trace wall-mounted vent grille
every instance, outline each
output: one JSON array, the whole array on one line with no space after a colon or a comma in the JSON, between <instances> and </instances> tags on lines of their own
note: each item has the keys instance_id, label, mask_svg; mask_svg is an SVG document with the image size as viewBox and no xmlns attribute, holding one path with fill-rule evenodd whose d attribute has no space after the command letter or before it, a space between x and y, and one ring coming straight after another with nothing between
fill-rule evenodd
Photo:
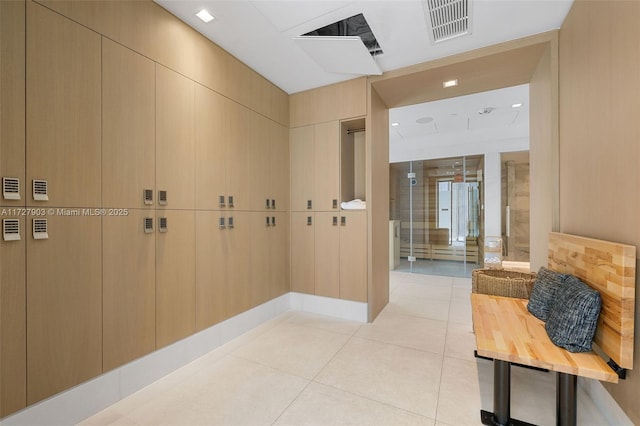
<instances>
[{"instance_id":1,"label":"wall-mounted vent grille","mask_svg":"<svg viewBox=\"0 0 640 426\"><path fill-rule=\"evenodd\" d=\"M3 198L7 200L21 200L20 193L20 186L18 178L4 177L2 178L3 186Z\"/></svg>"},{"instance_id":2,"label":"wall-mounted vent grille","mask_svg":"<svg viewBox=\"0 0 640 426\"><path fill-rule=\"evenodd\" d=\"M149 189L145 189L143 190L143 194L144 204L147 205L152 205L153 203L153 190Z\"/></svg>"},{"instance_id":3,"label":"wall-mounted vent grille","mask_svg":"<svg viewBox=\"0 0 640 426\"><path fill-rule=\"evenodd\" d=\"M167 218L165 217L161 217L159 218L159 222L158 229L159 227L159 232L164 233L165 233L168 231L167 222Z\"/></svg>"},{"instance_id":4,"label":"wall-mounted vent grille","mask_svg":"<svg viewBox=\"0 0 640 426\"><path fill-rule=\"evenodd\" d=\"M39 219L33 218L33 239L49 239L48 232L48 219Z\"/></svg>"},{"instance_id":5,"label":"wall-mounted vent grille","mask_svg":"<svg viewBox=\"0 0 640 426\"><path fill-rule=\"evenodd\" d=\"M423 0L426 20L430 30L430 34L433 42L436 43L471 33L471 9L469 0Z\"/></svg>"},{"instance_id":6,"label":"wall-mounted vent grille","mask_svg":"<svg viewBox=\"0 0 640 426\"><path fill-rule=\"evenodd\" d=\"M152 233L153 231L153 218L147 217L145 217L144 220L144 233Z\"/></svg>"},{"instance_id":7,"label":"wall-mounted vent grille","mask_svg":"<svg viewBox=\"0 0 640 426\"><path fill-rule=\"evenodd\" d=\"M158 193L158 204L163 205L167 205L167 191L165 190L159 190Z\"/></svg>"},{"instance_id":8,"label":"wall-mounted vent grille","mask_svg":"<svg viewBox=\"0 0 640 426\"><path fill-rule=\"evenodd\" d=\"M37 201L49 201L48 192L48 181L44 180L33 180L33 199Z\"/></svg>"},{"instance_id":9,"label":"wall-mounted vent grille","mask_svg":"<svg viewBox=\"0 0 640 426\"><path fill-rule=\"evenodd\" d=\"M3 237L4 241L16 241L21 239L20 234L20 230L19 219L3 219Z\"/></svg>"}]
</instances>

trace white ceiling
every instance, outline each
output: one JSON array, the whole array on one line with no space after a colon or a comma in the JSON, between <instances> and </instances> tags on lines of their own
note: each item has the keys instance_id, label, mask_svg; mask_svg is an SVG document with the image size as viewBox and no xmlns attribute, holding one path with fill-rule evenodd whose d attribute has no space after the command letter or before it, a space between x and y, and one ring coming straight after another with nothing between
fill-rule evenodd
<instances>
[{"instance_id":1,"label":"white ceiling","mask_svg":"<svg viewBox=\"0 0 640 426\"><path fill-rule=\"evenodd\" d=\"M289 94L353 78L359 73L327 71L313 59L293 39L318 28L362 12L384 52L375 58L378 67L384 72L490 45L559 28L571 6L573 0L471 0L471 34L435 44L431 43L421 0L376 0L350 1L316 0L154 0ZM209 23L201 22L194 14L204 7L217 18Z\"/></svg>"}]
</instances>

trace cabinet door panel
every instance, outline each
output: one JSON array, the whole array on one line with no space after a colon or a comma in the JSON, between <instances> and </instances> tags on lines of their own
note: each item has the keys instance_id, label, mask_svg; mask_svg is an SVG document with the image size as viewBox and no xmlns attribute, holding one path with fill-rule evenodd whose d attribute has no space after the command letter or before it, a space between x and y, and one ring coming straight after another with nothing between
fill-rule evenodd
<instances>
[{"instance_id":1,"label":"cabinet door panel","mask_svg":"<svg viewBox=\"0 0 640 426\"><path fill-rule=\"evenodd\" d=\"M314 157L315 161L314 174L315 195L314 198L314 209L317 211L338 211L339 201L340 164L339 159L340 151L339 134L339 122L333 121L314 125Z\"/></svg>"},{"instance_id":2,"label":"cabinet door panel","mask_svg":"<svg viewBox=\"0 0 640 426\"><path fill-rule=\"evenodd\" d=\"M227 269L226 264L227 251L225 239L227 230L219 227L219 220L224 217L224 213L213 211L196 211L196 330L200 331L226 319L225 306L226 295Z\"/></svg>"},{"instance_id":3,"label":"cabinet door panel","mask_svg":"<svg viewBox=\"0 0 640 426\"><path fill-rule=\"evenodd\" d=\"M225 109L228 102L224 97L201 85L196 85L195 136L196 140L195 145L196 154L195 161L196 208L211 210L220 209L219 197L226 195L225 173L226 153L228 142L228 123L224 120Z\"/></svg>"},{"instance_id":4,"label":"cabinet door panel","mask_svg":"<svg viewBox=\"0 0 640 426\"><path fill-rule=\"evenodd\" d=\"M313 126L307 126L290 129L290 142L291 196L291 211L307 211L307 204L310 199L313 203L314 194L314 155L313 132Z\"/></svg>"},{"instance_id":5,"label":"cabinet door panel","mask_svg":"<svg viewBox=\"0 0 640 426\"><path fill-rule=\"evenodd\" d=\"M271 180L270 176L272 166L270 152L272 148L271 143L271 130L273 123L266 118L254 112L250 112L251 120L249 159L248 166L250 195L249 208L254 211L266 210L266 199L271 199Z\"/></svg>"},{"instance_id":6,"label":"cabinet door panel","mask_svg":"<svg viewBox=\"0 0 640 426\"><path fill-rule=\"evenodd\" d=\"M314 235L315 225L315 218L313 212L291 212L291 291L310 294L315 294L315 239ZM311 225L308 224L308 218L311 218Z\"/></svg>"},{"instance_id":7,"label":"cabinet door panel","mask_svg":"<svg viewBox=\"0 0 640 426\"><path fill-rule=\"evenodd\" d=\"M195 211L157 210L156 251L156 296L157 304L156 341L157 349L193 334L195 329ZM162 217L167 219L167 232L161 232L160 223Z\"/></svg>"},{"instance_id":8,"label":"cabinet door panel","mask_svg":"<svg viewBox=\"0 0 640 426\"><path fill-rule=\"evenodd\" d=\"M247 108L232 101L228 101L225 110L226 113L225 118L228 124L228 135L226 143L227 154L226 169L226 186L227 196L232 196L234 200L234 206L230 209L241 210L249 210L249 174L246 169L250 158L248 153L250 145L249 141L250 135L249 131L251 118L250 112Z\"/></svg>"},{"instance_id":9,"label":"cabinet door panel","mask_svg":"<svg viewBox=\"0 0 640 426\"><path fill-rule=\"evenodd\" d=\"M340 298L364 302L368 301L367 300L367 216L365 210L358 212L341 212L345 220L345 225L340 225Z\"/></svg>"},{"instance_id":10,"label":"cabinet door panel","mask_svg":"<svg viewBox=\"0 0 640 426\"><path fill-rule=\"evenodd\" d=\"M271 176L271 184L270 197L276 201L276 210L281 211L288 211L290 207L290 182L289 151L289 132L287 128L277 123L272 123L271 130L271 145L270 154Z\"/></svg>"},{"instance_id":11,"label":"cabinet door panel","mask_svg":"<svg viewBox=\"0 0 640 426\"><path fill-rule=\"evenodd\" d=\"M289 227L288 214L283 212L272 212L272 216L276 219L275 223L271 225L268 251L270 258L270 289L269 298L272 299L280 296L290 291L289 276ZM308 263L311 263L311 259L308 259Z\"/></svg>"},{"instance_id":12,"label":"cabinet door panel","mask_svg":"<svg viewBox=\"0 0 640 426\"><path fill-rule=\"evenodd\" d=\"M3 216L3 219L15 219L19 221L21 239L16 241L0 241L0 306L0 372L0 417L3 417L26 406L26 308L25 304L26 290L26 273L25 244L27 238L26 229L26 222L24 217Z\"/></svg>"},{"instance_id":13,"label":"cabinet door panel","mask_svg":"<svg viewBox=\"0 0 640 426\"><path fill-rule=\"evenodd\" d=\"M27 2L27 9L27 106L27 178L30 186L33 179L48 180L49 196L48 206L99 207L101 203L101 39L99 35L33 2ZM35 201L28 196L28 205L42 205L43 201Z\"/></svg>"},{"instance_id":14,"label":"cabinet door panel","mask_svg":"<svg viewBox=\"0 0 640 426\"><path fill-rule=\"evenodd\" d=\"M195 100L195 83L189 79L156 63L156 187L158 191L162 190L167 191L167 202L166 207L170 209L193 209L195 205L195 114L194 110Z\"/></svg>"},{"instance_id":15,"label":"cabinet door panel","mask_svg":"<svg viewBox=\"0 0 640 426\"><path fill-rule=\"evenodd\" d=\"M252 300L251 293L250 269L246 266L251 264L250 252L251 236L251 230L250 213L234 211L236 212L227 212L228 218L232 216L234 223L233 229L227 229L225 236L227 251L227 305L227 316L231 317L247 310L251 307Z\"/></svg>"},{"instance_id":16,"label":"cabinet door panel","mask_svg":"<svg viewBox=\"0 0 640 426\"><path fill-rule=\"evenodd\" d=\"M48 216L48 239L27 238L27 263L29 270L27 277L27 403L31 404L99 375L102 371L102 312L101 216Z\"/></svg>"},{"instance_id":17,"label":"cabinet door panel","mask_svg":"<svg viewBox=\"0 0 640 426\"><path fill-rule=\"evenodd\" d=\"M271 212L255 212L250 214L251 221L250 268L251 292L251 307L257 306L269 300L271 281L270 272L271 248Z\"/></svg>"},{"instance_id":18,"label":"cabinet door panel","mask_svg":"<svg viewBox=\"0 0 640 426\"><path fill-rule=\"evenodd\" d=\"M103 179L102 191L103 205L107 207L152 208L144 203L143 189L155 190L155 67L152 61L110 40L103 38L102 82L103 86L102 111L103 122L102 129L103 141L102 145Z\"/></svg>"},{"instance_id":19,"label":"cabinet door panel","mask_svg":"<svg viewBox=\"0 0 640 426\"><path fill-rule=\"evenodd\" d=\"M156 311L155 306L155 234L144 232L144 217L154 217L153 211L138 209L128 209L128 216L104 216L103 221L103 370L108 371L149 353L155 350Z\"/></svg>"},{"instance_id":20,"label":"cabinet door panel","mask_svg":"<svg viewBox=\"0 0 640 426\"><path fill-rule=\"evenodd\" d=\"M336 298L340 297L339 286L340 273L339 268L340 262L339 243L340 239L339 230L339 217L337 212L316 212L315 218L315 294L318 295ZM334 217L336 223L334 226Z\"/></svg>"}]
</instances>

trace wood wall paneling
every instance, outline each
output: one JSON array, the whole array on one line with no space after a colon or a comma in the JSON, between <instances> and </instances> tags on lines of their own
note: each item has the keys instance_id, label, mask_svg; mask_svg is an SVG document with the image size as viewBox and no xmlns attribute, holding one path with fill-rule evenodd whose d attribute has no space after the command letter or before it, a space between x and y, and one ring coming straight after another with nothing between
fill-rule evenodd
<instances>
[{"instance_id":1,"label":"wood wall paneling","mask_svg":"<svg viewBox=\"0 0 640 426\"><path fill-rule=\"evenodd\" d=\"M154 219L154 232L158 231L153 211L141 209L127 209L127 216L104 216L102 225L103 229L102 254L103 258L102 279L103 355L103 371L108 371L154 351L156 347L155 335L156 325L156 274L155 237L154 233L145 233L143 227L144 219L148 217Z\"/></svg>"},{"instance_id":2,"label":"wood wall paneling","mask_svg":"<svg viewBox=\"0 0 640 426\"><path fill-rule=\"evenodd\" d=\"M241 210L248 210L250 207L250 183L249 172L247 169L249 163L251 111L245 107L234 102L228 102L224 118L228 125L229 132L226 142L226 187L227 197L232 196L234 200L234 207L230 209Z\"/></svg>"},{"instance_id":3,"label":"wood wall paneling","mask_svg":"<svg viewBox=\"0 0 640 426\"><path fill-rule=\"evenodd\" d=\"M356 211L350 212L344 211L340 213L345 220L345 225L340 225L340 240L339 244L340 258L340 298L362 302L367 302L367 215L367 211Z\"/></svg>"},{"instance_id":4,"label":"wood wall paneling","mask_svg":"<svg viewBox=\"0 0 640 426\"><path fill-rule=\"evenodd\" d=\"M285 294L291 291L290 278L289 236L290 224L288 212L271 212L272 218L276 219L275 226L272 222L270 233L268 252L270 261L269 292L269 298L272 299ZM306 261L311 264L310 258Z\"/></svg>"},{"instance_id":5,"label":"wood wall paneling","mask_svg":"<svg viewBox=\"0 0 640 426\"><path fill-rule=\"evenodd\" d=\"M340 252L339 248L340 238L339 212L315 212L315 224L315 294L321 296L336 298L340 298ZM336 221L336 225L334 225L334 217Z\"/></svg>"},{"instance_id":6,"label":"wood wall paneling","mask_svg":"<svg viewBox=\"0 0 640 426\"><path fill-rule=\"evenodd\" d=\"M314 134L313 138L314 142L313 158L315 163L314 166L314 203L313 208L317 211L339 211L340 195L340 126L338 120L314 125ZM336 200L336 208L334 208L333 200Z\"/></svg>"},{"instance_id":7,"label":"wood wall paneling","mask_svg":"<svg viewBox=\"0 0 640 426\"><path fill-rule=\"evenodd\" d=\"M103 206L110 207L151 208L158 203L155 188L155 67L152 61L108 39L102 38L102 153L103 169L102 196ZM152 190L154 194L154 205L144 204L143 190Z\"/></svg>"},{"instance_id":8,"label":"wood wall paneling","mask_svg":"<svg viewBox=\"0 0 640 426\"><path fill-rule=\"evenodd\" d=\"M227 230L219 227L219 219L225 217L224 213L213 211L196 211L196 245L195 249L196 281L196 330L200 331L226 319L225 307L227 291L227 249L226 240Z\"/></svg>"},{"instance_id":9,"label":"wood wall paneling","mask_svg":"<svg viewBox=\"0 0 640 426\"><path fill-rule=\"evenodd\" d=\"M290 211L290 192L289 141L289 129L276 123L272 123L270 136L271 142L271 147L269 155L269 159L271 168L271 176L270 178L271 186L269 191L270 197L276 201L276 211Z\"/></svg>"},{"instance_id":10,"label":"wood wall paneling","mask_svg":"<svg viewBox=\"0 0 640 426\"><path fill-rule=\"evenodd\" d=\"M315 171L314 150L314 125L307 126L290 129L290 152L291 188L291 211L307 211L308 201L312 200L312 210L315 202L314 197L315 190L314 187Z\"/></svg>"},{"instance_id":11,"label":"wood wall paneling","mask_svg":"<svg viewBox=\"0 0 640 426\"><path fill-rule=\"evenodd\" d=\"M185 77L160 65L156 65L156 192L155 196L157 200L157 191L167 191L167 203L166 208L175 209L193 209L195 205L195 109L195 83Z\"/></svg>"},{"instance_id":12,"label":"wood wall paneling","mask_svg":"<svg viewBox=\"0 0 640 426\"><path fill-rule=\"evenodd\" d=\"M574 3L561 28L559 42L559 77L560 181L559 196L561 232L640 246L640 228L638 224L640 174L638 170L640 130L640 80L635 76L640 75L640 48L634 28L635 23L640 21L640 2L578 1ZM640 423L640 407L637 403L637 396L640 392L640 381L636 375L631 374L617 385L604 384L607 390L634 424ZM640 339L635 338L634 365L640 363ZM640 309L636 298L636 318Z\"/></svg>"},{"instance_id":13,"label":"wood wall paneling","mask_svg":"<svg viewBox=\"0 0 640 426\"><path fill-rule=\"evenodd\" d=\"M27 403L32 404L101 374L102 370L102 289L101 216L68 215L58 215L48 216L48 239L33 239L30 231L27 237L27 264L29 268L27 278ZM30 219L27 227L32 227Z\"/></svg>"},{"instance_id":14,"label":"wood wall paneling","mask_svg":"<svg viewBox=\"0 0 640 426\"><path fill-rule=\"evenodd\" d=\"M201 85L196 84L195 129L195 169L196 209L220 210L219 196L226 197L226 163L229 128L225 118L225 112L230 101L217 93Z\"/></svg>"},{"instance_id":15,"label":"wood wall paneling","mask_svg":"<svg viewBox=\"0 0 640 426\"><path fill-rule=\"evenodd\" d=\"M252 303L251 288L251 274L250 269L246 266L251 264L252 260L250 257L251 231L251 213L247 212L234 211L227 214L227 218L232 217L234 221L234 227L226 230L225 238L227 251L227 285L228 290L226 294L226 313L227 317L233 316L245 311L250 308Z\"/></svg>"},{"instance_id":16,"label":"wood wall paneling","mask_svg":"<svg viewBox=\"0 0 640 426\"><path fill-rule=\"evenodd\" d=\"M270 281L271 258L270 254L271 246L271 212L254 212L249 214L251 239L250 250L248 254L251 261L250 274L250 307L255 307L269 300L271 282Z\"/></svg>"},{"instance_id":17,"label":"wood wall paneling","mask_svg":"<svg viewBox=\"0 0 640 426\"><path fill-rule=\"evenodd\" d=\"M156 347L160 348L195 333L196 302L195 273L195 212L187 210L157 210L156 227ZM160 221L163 217L167 219L167 232L160 232Z\"/></svg>"},{"instance_id":18,"label":"wood wall paneling","mask_svg":"<svg viewBox=\"0 0 640 426\"><path fill-rule=\"evenodd\" d=\"M247 162L248 166L245 170L248 175L249 186L249 198L248 203L250 210L256 211L267 210L266 199L271 199L271 174L272 168L270 152L272 148L272 141L271 130L272 122L265 117L254 113L250 113L250 129L249 146ZM239 169L237 173L242 173Z\"/></svg>"},{"instance_id":19,"label":"wood wall paneling","mask_svg":"<svg viewBox=\"0 0 640 426\"><path fill-rule=\"evenodd\" d=\"M30 1L27 5L27 68L26 72L27 150L27 178L30 186L32 179L43 179L48 181L49 199L46 205L76 207L99 207L101 202L101 39L98 34ZM28 205L40 206L44 203L28 197Z\"/></svg>"},{"instance_id":20,"label":"wood wall paneling","mask_svg":"<svg viewBox=\"0 0 640 426\"><path fill-rule=\"evenodd\" d=\"M295 292L310 294L315 294L315 217L313 212L291 212L291 248L290 252L291 272L291 290ZM308 218L311 218L311 225L308 224Z\"/></svg>"}]
</instances>

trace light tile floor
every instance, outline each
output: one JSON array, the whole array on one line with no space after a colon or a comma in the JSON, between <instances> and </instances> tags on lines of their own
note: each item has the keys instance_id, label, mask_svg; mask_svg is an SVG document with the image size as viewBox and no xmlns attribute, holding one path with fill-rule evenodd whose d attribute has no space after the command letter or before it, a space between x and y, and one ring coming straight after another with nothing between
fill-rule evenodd
<instances>
[{"instance_id":1,"label":"light tile floor","mask_svg":"<svg viewBox=\"0 0 640 426\"><path fill-rule=\"evenodd\" d=\"M391 272L390 303L372 324L363 324L312 314L290 311L258 327L83 422L83 425L406 425L452 426L479 425L479 408L492 410L492 363L473 358L474 341L469 301L470 279ZM512 417L542 425L553 425L555 421L555 383L553 374L513 367L512 372ZM578 424L583 425L608 425L606 421L586 394L578 389Z\"/></svg>"}]
</instances>

